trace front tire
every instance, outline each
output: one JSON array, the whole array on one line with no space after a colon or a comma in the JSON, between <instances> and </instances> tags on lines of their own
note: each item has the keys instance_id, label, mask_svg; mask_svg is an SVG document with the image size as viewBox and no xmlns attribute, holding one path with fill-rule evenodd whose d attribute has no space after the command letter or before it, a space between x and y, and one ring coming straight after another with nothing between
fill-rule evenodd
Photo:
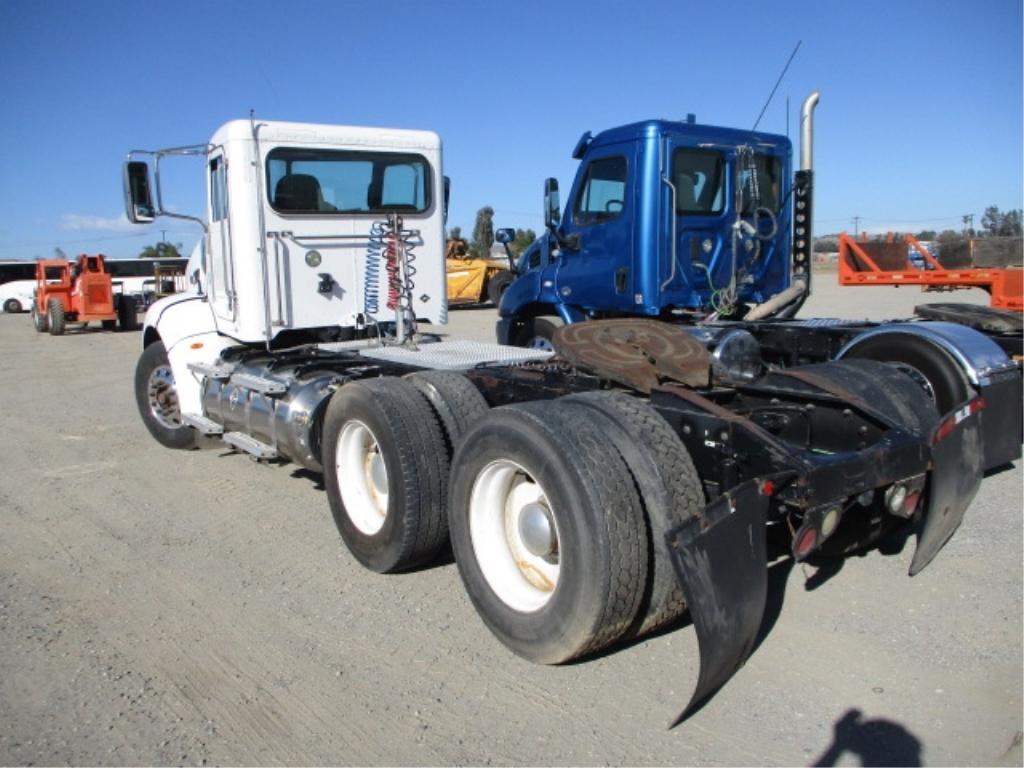
<instances>
[{"instance_id":1,"label":"front tire","mask_svg":"<svg viewBox=\"0 0 1024 768\"><path fill-rule=\"evenodd\" d=\"M388 377L352 382L338 390L327 405L323 436L323 464L325 481L332 514L342 539L355 558L367 568L382 573L401 571L420 565L438 556L449 540L445 509L449 463L442 429L425 397L408 380Z\"/></svg>"},{"instance_id":2,"label":"front tire","mask_svg":"<svg viewBox=\"0 0 1024 768\"><path fill-rule=\"evenodd\" d=\"M555 402L512 405L492 410L465 435L453 461L449 510L452 545L464 586L482 620L503 643L520 656L538 663L560 663L594 652L620 639L632 625L640 606L647 573L647 559L643 515L629 473L622 459L593 426L567 416Z\"/></svg>"},{"instance_id":3,"label":"front tire","mask_svg":"<svg viewBox=\"0 0 1024 768\"><path fill-rule=\"evenodd\" d=\"M3 309L4 313L20 313L22 310L22 306L19 300L11 298L4 302Z\"/></svg>"},{"instance_id":4,"label":"front tire","mask_svg":"<svg viewBox=\"0 0 1024 768\"><path fill-rule=\"evenodd\" d=\"M554 323L541 317L527 319L523 322L513 338L513 345L526 348L554 351L552 339L556 328Z\"/></svg>"},{"instance_id":5,"label":"front tire","mask_svg":"<svg viewBox=\"0 0 1024 768\"><path fill-rule=\"evenodd\" d=\"M499 306L502 297L509 286L515 279L515 275L509 271L503 270L494 275L488 282L487 291L488 297L490 301L495 307Z\"/></svg>"},{"instance_id":6,"label":"front tire","mask_svg":"<svg viewBox=\"0 0 1024 768\"><path fill-rule=\"evenodd\" d=\"M188 449L196 446L196 432L182 422L175 381L163 343L158 341L145 348L137 363L134 382L136 402L143 421L151 435L161 444L171 449Z\"/></svg>"},{"instance_id":7,"label":"front tire","mask_svg":"<svg viewBox=\"0 0 1024 768\"><path fill-rule=\"evenodd\" d=\"M66 327L66 320L64 308L60 301L54 298L49 300L47 312L47 321L50 334L56 336L63 335Z\"/></svg>"}]
</instances>

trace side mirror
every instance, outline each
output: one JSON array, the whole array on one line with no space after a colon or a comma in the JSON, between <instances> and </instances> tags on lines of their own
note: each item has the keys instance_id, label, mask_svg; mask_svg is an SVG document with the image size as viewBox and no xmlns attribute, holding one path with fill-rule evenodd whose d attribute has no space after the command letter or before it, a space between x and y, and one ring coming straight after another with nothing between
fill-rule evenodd
<instances>
[{"instance_id":1,"label":"side mirror","mask_svg":"<svg viewBox=\"0 0 1024 768\"><path fill-rule=\"evenodd\" d=\"M545 226L550 229L554 229L559 225L561 218L558 184L557 179L553 178L547 178L544 184L544 216Z\"/></svg>"},{"instance_id":2,"label":"side mirror","mask_svg":"<svg viewBox=\"0 0 1024 768\"><path fill-rule=\"evenodd\" d=\"M123 179L126 215L130 222L138 224L150 223L155 220L156 214L152 199L149 167L147 163L139 161L127 161L124 165Z\"/></svg>"},{"instance_id":3,"label":"side mirror","mask_svg":"<svg viewBox=\"0 0 1024 768\"><path fill-rule=\"evenodd\" d=\"M495 236L495 240L502 245L506 245L513 242L515 239L515 230L512 228L501 228L496 231Z\"/></svg>"},{"instance_id":4,"label":"side mirror","mask_svg":"<svg viewBox=\"0 0 1024 768\"><path fill-rule=\"evenodd\" d=\"M448 215L450 194L451 180L449 176L444 176L443 181L443 221L446 223L448 219Z\"/></svg>"}]
</instances>

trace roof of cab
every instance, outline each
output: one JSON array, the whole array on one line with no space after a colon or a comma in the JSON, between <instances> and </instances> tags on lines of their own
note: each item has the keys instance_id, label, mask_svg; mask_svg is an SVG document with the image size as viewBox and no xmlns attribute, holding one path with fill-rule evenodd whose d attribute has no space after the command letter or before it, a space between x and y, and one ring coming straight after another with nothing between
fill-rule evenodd
<instances>
[{"instance_id":1,"label":"roof of cab","mask_svg":"<svg viewBox=\"0 0 1024 768\"><path fill-rule=\"evenodd\" d=\"M682 143L695 146L703 144L729 146L738 146L744 144L752 144L774 148L777 151L790 152L793 146L787 136L739 129L660 119L655 119L632 123L605 130L594 136L591 146L599 146L628 141L635 141L669 135L677 138Z\"/></svg>"},{"instance_id":2,"label":"roof of cab","mask_svg":"<svg viewBox=\"0 0 1024 768\"><path fill-rule=\"evenodd\" d=\"M441 148L441 140L437 133L431 131L376 127L335 125L257 120L258 135L261 142L317 146L335 146L339 145L359 147L422 150L436 150ZM246 119L228 121L216 131L210 141L214 146L231 141L251 141L253 137L252 123Z\"/></svg>"}]
</instances>

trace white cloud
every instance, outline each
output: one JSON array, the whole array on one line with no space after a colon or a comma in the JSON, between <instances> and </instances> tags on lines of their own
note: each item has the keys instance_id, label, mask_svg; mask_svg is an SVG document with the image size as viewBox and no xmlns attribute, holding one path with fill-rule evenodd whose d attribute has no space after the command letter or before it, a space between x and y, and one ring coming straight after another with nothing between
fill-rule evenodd
<instances>
[{"instance_id":1,"label":"white cloud","mask_svg":"<svg viewBox=\"0 0 1024 768\"><path fill-rule=\"evenodd\" d=\"M67 231L112 231L116 232L135 231L135 225L129 222L123 212L119 217L107 218L98 216L69 213L61 215L61 229Z\"/></svg>"}]
</instances>

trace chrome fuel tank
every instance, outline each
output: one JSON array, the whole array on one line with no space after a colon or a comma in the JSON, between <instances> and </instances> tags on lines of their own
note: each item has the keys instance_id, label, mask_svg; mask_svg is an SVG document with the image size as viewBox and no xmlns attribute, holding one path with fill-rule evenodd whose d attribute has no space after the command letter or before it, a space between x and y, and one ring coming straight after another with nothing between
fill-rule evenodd
<instances>
[{"instance_id":1,"label":"chrome fuel tank","mask_svg":"<svg viewBox=\"0 0 1024 768\"><path fill-rule=\"evenodd\" d=\"M223 380L205 378L202 391L203 410L206 416L222 425L225 432L241 432L275 448L280 455L312 471L320 472L320 409L326 406L327 399L340 382L338 375L320 372L307 378L282 377L280 370L270 374L263 366L237 366L230 379ZM287 386L281 393L268 393L249 386L248 381L267 381L269 376Z\"/></svg>"}]
</instances>

